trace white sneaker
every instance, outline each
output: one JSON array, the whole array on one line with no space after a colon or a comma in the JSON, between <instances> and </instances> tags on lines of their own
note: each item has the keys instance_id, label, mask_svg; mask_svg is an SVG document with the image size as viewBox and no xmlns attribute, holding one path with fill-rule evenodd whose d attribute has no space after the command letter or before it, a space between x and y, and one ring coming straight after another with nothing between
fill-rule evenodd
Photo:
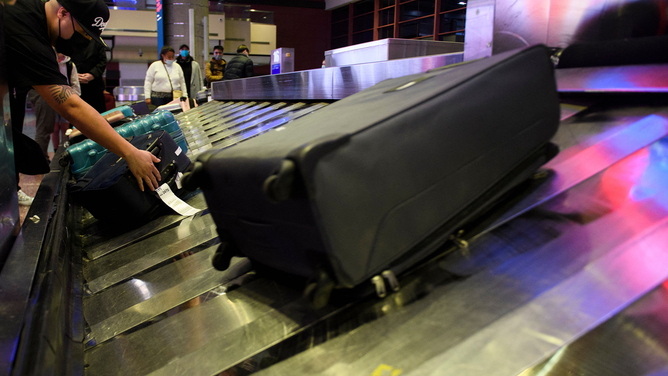
<instances>
[{"instance_id":1,"label":"white sneaker","mask_svg":"<svg viewBox=\"0 0 668 376\"><path fill-rule=\"evenodd\" d=\"M26 206L30 206L35 198L29 196L26 194L21 190L20 189L17 193L18 197L18 201L19 205Z\"/></svg>"}]
</instances>

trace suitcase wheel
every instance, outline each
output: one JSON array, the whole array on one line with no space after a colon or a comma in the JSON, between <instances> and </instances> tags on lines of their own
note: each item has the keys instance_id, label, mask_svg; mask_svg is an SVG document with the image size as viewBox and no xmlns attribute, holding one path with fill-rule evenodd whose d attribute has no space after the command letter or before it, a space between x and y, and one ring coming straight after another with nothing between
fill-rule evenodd
<instances>
[{"instance_id":1,"label":"suitcase wheel","mask_svg":"<svg viewBox=\"0 0 668 376\"><path fill-rule=\"evenodd\" d=\"M398 292L400 289L400 284L397 278L393 272L389 270L385 270L387 271L383 271L381 275L377 275L372 278L371 282L375 289L376 295L380 298L385 298L388 293L388 288L393 292Z\"/></svg>"},{"instance_id":2,"label":"suitcase wheel","mask_svg":"<svg viewBox=\"0 0 668 376\"><path fill-rule=\"evenodd\" d=\"M329 301L332 292L335 286L334 282L325 271L320 271L317 281L308 284L304 292L304 297L314 309L319 309L325 307Z\"/></svg>"},{"instance_id":3,"label":"suitcase wheel","mask_svg":"<svg viewBox=\"0 0 668 376\"><path fill-rule=\"evenodd\" d=\"M72 158L69 152L65 152L59 160L58 162L61 167L66 167L71 163L72 159Z\"/></svg>"},{"instance_id":4,"label":"suitcase wheel","mask_svg":"<svg viewBox=\"0 0 668 376\"><path fill-rule=\"evenodd\" d=\"M294 181L296 167L294 162L290 160L283 160L281 168L279 172L268 177L265 181L263 186L263 190L268 200L273 203L279 203L288 200L290 197Z\"/></svg>"},{"instance_id":5,"label":"suitcase wheel","mask_svg":"<svg viewBox=\"0 0 668 376\"><path fill-rule=\"evenodd\" d=\"M238 255L237 250L235 246L227 242L222 242L219 246L212 258L212 264L215 269L220 271L224 271L228 269L230 265L232 258Z\"/></svg>"},{"instance_id":6,"label":"suitcase wheel","mask_svg":"<svg viewBox=\"0 0 668 376\"><path fill-rule=\"evenodd\" d=\"M200 177L204 175L204 165L201 161L196 161L188 166L185 173L181 179L181 184L183 188L189 191L193 191L203 184Z\"/></svg>"}]
</instances>

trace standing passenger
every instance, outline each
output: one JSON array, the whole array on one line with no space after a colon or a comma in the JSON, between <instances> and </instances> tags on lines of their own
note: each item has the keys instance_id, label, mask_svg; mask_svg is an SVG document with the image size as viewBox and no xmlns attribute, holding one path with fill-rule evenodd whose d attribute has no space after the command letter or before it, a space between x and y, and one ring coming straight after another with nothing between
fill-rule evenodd
<instances>
[{"instance_id":1,"label":"standing passenger","mask_svg":"<svg viewBox=\"0 0 668 376\"><path fill-rule=\"evenodd\" d=\"M56 120L56 112L39 93L34 90L30 90L28 93L28 98L31 102L35 117L35 127L36 129L35 140L40 147L45 159L50 160L48 153L48 148L50 140L50 135L53 133Z\"/></svg>"},{"instance_id":2,"label":"standing passenger","mask_svg":"<svg viewBox=\"0 0 668 376\"><path fill-rule=\"evenodd\" d=\"M147 70L144 87L144 91L146 98L146 102L157 107L167 104L179 96L183 97L187 97L187 87L182 69L178 64L174 64L175 50L169 46L163 46L160 53L161 59L151 64ZM180 94L175 94L174 91L180 91Z\"/></svg>"},{"instance_id":3,"label":"standing passenger","mask_svg":"<svg viewBox=\"0 0 668 376\"><path fill-rule=\"evenodd\" d=\"M223 58L223 54L224 50L223 47L218 45L213 48L213 56L211 60L206 64L205 68L205 72L207 83L207 87L211 87L211 83L213 82L222 80L225 70L227 62Z\"/></svg>"},{"instance_id":4,"label":"standing passenger","mask_svg":"<svg viewBox=\"0 0 668 376\"><path fill-rule=\"evenodd\" d=\"M67 79L61 74L54 49L70 57L74 52L87 47L91 38L101 46L106 46L100 37L109 19L109 10L103 0L51 0L47 2L40 0L17 0L13 5L4 4L3 15L5 35L5 54L13 58L6 60L10 92L25 93L16 97L10 96L12 104L12 130L18 134L22 132L25 103L25 94L31 86L54 109L84 134L111 152L125 159L141 190L145 183L152 191L159 186L160 174L154 164L160 160L147 151L137 149L114 130L96 110L80 98L68 84ZM15 161L32 156L23 155L17 150L15 156Z\"/></svg>"},{"instance_id":5,"label":"standing passenger","mask_svg":"<svg viewBox=\"0 0 668 376\"><path fill-rule=\"evenodd\" d=\"M249 50L247 46L242 44L237 49L237 54L229 63L225 71L224 78L226 80L236 79L240 78L253 77L253 63L249 57Z\"/></svg>"},{"instance_id":6,"label":"standing passenger","mask_svg":"<svg viewBox=\"0 0 668 376\"><path fill-rule=\"evenodd\" d=\"M203 89L203 82L200 65L190 56L188 45L183 44L180 48L180 54L177 59L177 62L182 69L187 87L188 97L191 98L196 99L199 91Z\"/></svg>"},{"instance_id":7,"label":"standing passenger","mask_svg":"<svg viewBox=\"0 0 668 376\"><path fill-rule=\"evenodd\" d=\"M103 78L107 63L105 48L100 44L90 41L86 47L79 51L75 51L74 55L70 57L72 61L77 67L79 81L81 85L81 97L84 101L92 106L97 111L101 113L106 111L106 104L104 94L106 88Z\"/></svg>"}]
</instances>

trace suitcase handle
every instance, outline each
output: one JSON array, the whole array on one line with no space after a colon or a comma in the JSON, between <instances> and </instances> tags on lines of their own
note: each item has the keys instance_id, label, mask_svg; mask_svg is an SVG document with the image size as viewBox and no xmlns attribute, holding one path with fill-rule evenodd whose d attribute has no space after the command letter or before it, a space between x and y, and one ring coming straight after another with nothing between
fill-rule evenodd
<instances>
[{"instance_id":1,"label":"suitcase handle","mask_svg":"<svg viewBox=\"0 0 668 376\"><path fill-rule=\"evenodd\" d=\"M163 183L170 185L174 182L178 174L179 170L179 164L174 160L166 166L164 168L160 173L161 178ZM145 149L158 158L160 158L161 151L163 146L160 142L160 137L156 137L156 139ZM155 164L157 168L159 164Z\"/></svg>"},{"instance_id":2,"label":"suitcase handle","mask_svg":"<svg viewBox=\"0 0 668 376\"><path fill-rule=\"evenodd\" d=\"M152 154L158 158L159 158L160 153L162 150L162 146L159 142L160 138L156 136L156 139L145 149L148 151Z\"/></svg>"},{"instance_id":3,"label":"suitcase handle","mask_svg":"<svg viewBox=\"0 0 668 376\"><path fill-rule=\"evenodd\" d=\"M177 161L173 161L165 167L160 173L163 180L163 183L170 185L174 182L179 170L179 167Z\"/></svg>"}]
</instances>

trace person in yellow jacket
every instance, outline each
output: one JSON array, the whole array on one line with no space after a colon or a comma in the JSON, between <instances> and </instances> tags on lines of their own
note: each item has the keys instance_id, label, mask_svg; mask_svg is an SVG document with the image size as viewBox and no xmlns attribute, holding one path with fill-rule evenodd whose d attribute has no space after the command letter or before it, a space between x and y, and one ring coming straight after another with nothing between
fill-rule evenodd
<instances>
[{"instance_id":1,"label":"person in yellow jacket","mask_svg":"<svg viewBox=\"0 0 668 376\"><path fill-rule=\"evenodd\" d=\"M223 58L223 47L218 45L213 48L213 56L211 60L207 62L205 68L205 72L207 87L210 87L212 82L219 81L223 79L223 77L227 62Z\"/></svg>"}]
</instances>

